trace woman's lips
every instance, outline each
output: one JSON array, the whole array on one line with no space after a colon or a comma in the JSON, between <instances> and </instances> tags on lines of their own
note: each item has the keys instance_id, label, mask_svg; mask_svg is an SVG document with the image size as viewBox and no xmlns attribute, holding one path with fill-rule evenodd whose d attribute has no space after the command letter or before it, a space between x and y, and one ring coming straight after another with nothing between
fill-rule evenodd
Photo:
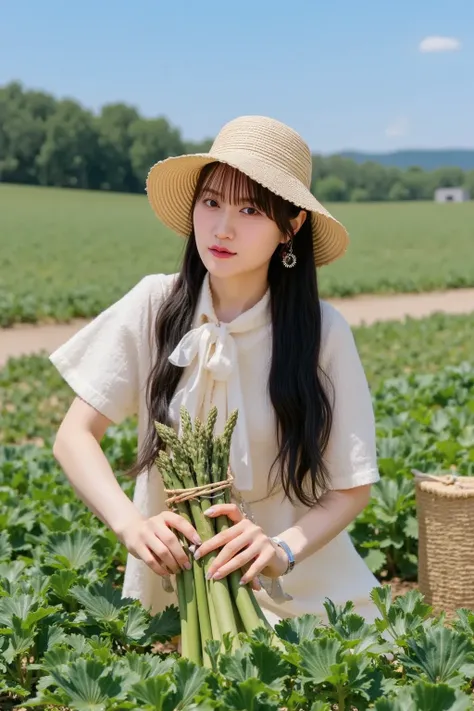
<instances>
[{"instance_id":1,"label":"woman's lips","mask_svg":"<svg viewBox=\"0 0 474 711\"><path fill-rule=\"evenodd\" d=\"M220 250L213 248L209 248L209 251L217 258L224 259L229 258L235 256L235 254L225 250Z\"/></svg>"}]
</instances>

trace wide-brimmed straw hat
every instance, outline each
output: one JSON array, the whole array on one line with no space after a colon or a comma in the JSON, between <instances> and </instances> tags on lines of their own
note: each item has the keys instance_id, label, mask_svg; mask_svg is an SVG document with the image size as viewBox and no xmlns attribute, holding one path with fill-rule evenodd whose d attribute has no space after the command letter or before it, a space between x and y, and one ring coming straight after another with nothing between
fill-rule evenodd
<instances>
[{"instance_id":1,"label":"wide-brimmed straw hat","mask_svg":"<svg viewBox=\"0 0 474 711\"><path fill-rule=\"evenodd\" d=\"M272 118L257 116L242 116L225 124L215 139L209 152L182 155L168 158L153 165L148 174L146 185L148 199L155 213L164 224L183 237L189 237L192 229L192 201L200 171L207 164L217 161L235 168L274 193L303 209L311 211L314 257L316 266L328 264L345 254L348 244L348 234L344 226L329 213L310 191L312 168L311 153L308 146L296 131Z\"/></svg>"}]
</instances>

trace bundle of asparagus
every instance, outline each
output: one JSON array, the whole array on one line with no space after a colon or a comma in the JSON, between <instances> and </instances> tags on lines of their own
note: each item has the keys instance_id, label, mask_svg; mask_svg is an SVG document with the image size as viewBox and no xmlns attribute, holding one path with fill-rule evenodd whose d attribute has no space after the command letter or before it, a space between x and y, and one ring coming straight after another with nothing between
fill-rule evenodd
<instances>
[{"instance_id":1,"label":"bundle of asparagus","mask_svg":"<svg viewBox=\"0 0 474 711\"><path fill-rule=\"evenodd\" d=\"M226 515L214 520L203 514L213 504L230 502L230 487L232 480L229 467L230 445L238 415L237 411L232 412L227 421L222 435L215 436L214 431L217 415L217 408L213 407L210 411L205 424L197 417L193 423L186 408L181 407L182 438L170 427L155 421L155 428L168 451L160 450L156 463L161 474L168 496L167 505L192 523L203 541L209 539L232 524ZM206 572L219 551L215 550L197 562L191 555L192 569L177 573L176 578L181 624L181 639L182 655L199 664L210 667L211 663L205 648L207 640L216 639L220 641L227 632L231 635L233 650L241 645L237 634L242 631L250 633L259 625L271 629L250 587L239 584L243 571L236 571L219 580L206 580ZM180 540L188 555L190 550L187 539L180 534Z\"/></svg>"}]
</instances>

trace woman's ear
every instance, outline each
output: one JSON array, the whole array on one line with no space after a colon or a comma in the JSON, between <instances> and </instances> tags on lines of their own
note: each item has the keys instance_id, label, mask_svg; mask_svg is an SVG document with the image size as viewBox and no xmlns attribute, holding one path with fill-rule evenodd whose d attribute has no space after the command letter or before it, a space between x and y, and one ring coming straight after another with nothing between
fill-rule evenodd
<instances>
[{"instance_id":1,"label":"woman's ear","mask_svg":"<svg viewBox=\"0 0 474 711\"><path fill-rule=\"evenodd\" d=\"M293 236L297 233L304 223L307 217L307 213L305 210L301 210L299 214L293 219L291 220L291 224L293 231Z\"/></svg>"},{"instance_id":2,"label":"woman's ear","mask_svg":"<svg viewBox=\"0 0 474 711\"><path fill-rule=\"evenodd\" d=\"M294 218L290 222L293 233L293 237L298 232L304 223L307 217L307 211L301 210L299 214ZM280 241L283 244L287 242L289 238L285 236L283 236Z\"/></svg>"}]
</instances>

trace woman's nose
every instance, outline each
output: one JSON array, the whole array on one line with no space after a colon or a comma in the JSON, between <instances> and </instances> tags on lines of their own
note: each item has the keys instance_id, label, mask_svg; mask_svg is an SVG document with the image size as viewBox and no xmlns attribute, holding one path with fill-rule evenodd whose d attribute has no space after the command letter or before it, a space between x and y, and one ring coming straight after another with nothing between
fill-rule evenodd
<instances>
[{"instance_id":1,"label":"woman's nose","mask_svg":"<svg viewBox=\"0 0 474 711\"><path fill-rule=\"evenodd\" d=\"M234 227L232 217L229 211L224 209L220 211L219 217L215 225L215 233L217 238L222 239L233 239L235 235Z\"/></svg>"}]
</instances>

